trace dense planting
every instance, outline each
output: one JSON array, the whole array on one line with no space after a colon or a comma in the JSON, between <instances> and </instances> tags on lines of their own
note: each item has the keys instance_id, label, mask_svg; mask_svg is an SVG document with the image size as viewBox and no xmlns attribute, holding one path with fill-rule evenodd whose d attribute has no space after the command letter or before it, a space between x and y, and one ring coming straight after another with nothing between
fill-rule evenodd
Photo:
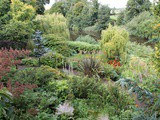
<instances>
[{"instance_id":1,"label":"dense planting","mask_svg":"<svg viewBox=\"0 0 160 120\"><path fill-rule=\"evenodd\" d=\"M97 0L57 0L49 10L44 10L44 4L51 2L48 0L0 0L0 28L0 116L0 120L159 120L160 118L160 73L160 46L159 42L160 36L160 2L155 0L153 4L147 0L129 0L125 9L109 8L108 6L99 4ZM135 37L136 42L133 41Z\"/></svg>"}]
</instances>

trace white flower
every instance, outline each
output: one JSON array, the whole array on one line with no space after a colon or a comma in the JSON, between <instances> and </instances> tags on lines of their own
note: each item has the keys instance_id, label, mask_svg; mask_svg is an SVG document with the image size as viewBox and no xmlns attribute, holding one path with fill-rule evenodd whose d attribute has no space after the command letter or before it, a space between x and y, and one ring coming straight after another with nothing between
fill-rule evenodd
<instances>
[{"instance_id":1,"label":"white flower","mask_svg":"<svg viewBox=\"0 0 160 120\"><path fill-rule=\"evenodd\" d=\"M57 109L56 107L57 113L55 114L59 115L63 114L68 115L73 115L74 108L71 106L70 105L68 102L65 102L65 104L64 102L62 106L61 103L58 107Z\"/></svg>"}]
</instances>

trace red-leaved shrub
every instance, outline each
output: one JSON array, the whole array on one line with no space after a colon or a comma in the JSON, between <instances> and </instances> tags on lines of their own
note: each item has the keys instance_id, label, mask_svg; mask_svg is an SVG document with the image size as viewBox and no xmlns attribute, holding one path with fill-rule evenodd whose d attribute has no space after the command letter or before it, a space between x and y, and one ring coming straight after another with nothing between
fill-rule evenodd
<instances>
[{"instance_id":1,"label":"red-leaved shrub","mask_svg":"<svg viewBox=\"0 0 160 120\"><path fill-rule=\"evenodd\" d=\"M13 85L10 80L9 82L8 80L6 87L8 90L9 91L12 93L14 97L19 97L22 93L23 95L23 92L27 89L31 90L32 89L39 87L38 86L34 84L20 84L19 82L15 82ZM4 86L4 83L0 83L0 89L4 88L5 84Z\"/></svg>"},{"instance_id":2,"label":"red-leaved shrub","mask_svg":"<svg viewBox=\"0 0 160 120\"><path fill-rule=\"evenodd\" d=\"M30 51L28 50L13 50L11 47L8 51L8 49L4 49L4 48L0 50L0 80L1 80L3 76L7 75L8 72L9 74L11 67L16 66L21 63L21 62L20 58L24 57L30 54Z\"/></svg>"}]
</instances>

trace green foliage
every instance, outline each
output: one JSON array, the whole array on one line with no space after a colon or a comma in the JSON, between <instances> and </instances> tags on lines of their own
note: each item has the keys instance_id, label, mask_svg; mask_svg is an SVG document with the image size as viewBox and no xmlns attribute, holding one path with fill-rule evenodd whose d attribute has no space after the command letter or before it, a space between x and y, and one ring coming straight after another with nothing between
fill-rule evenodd
<instances>
[{"instance_id":1,"label":"green foliage","mask_svg":"<svg viewBox=\"0 0 160 120\"><path fill-rule=\"evenodd\" d=\"M45 9L44 5L47 4L51 3L50 2L50 0L20 0L23 2L29 5L32 5L36 11L37 14L44 14Z\"/></svg>"},{"instance_id":2,"label":"green foliage","mask_svg":"<svg viewBox=\"0 0 160 120\"><path fill-rule=\"evenodd\" d=\"M61 67L64 65L65 59L61 54L52 52L49 52L45 54L41 57L41 64L43 65L47 65L54 68Z\"/></svg>"},{"instance_id":3,"label":"green foliage","mask_svg":"<svg viewBox=\"0 0 160 120\"><path fill-rule=\"evenodd\" d=\"M58 2L54 3L50 9L49 10L49 14L58 13L60 13L64 15L65 17L67 10L66 12L66 8L65 3L60 1L61 2Z\"/></svg>"},{"instance_id":4,"label":"green foliage","mask_svg":"<svg viewBox=\"0 0 160 120\"><path fill-rule=\"evenodd\" d=\"M29 39L30 39L32 34L34 30L33 29L33 24L31 20L34 18L35 14L34 8L31 6L23 3L18 0L12 0L12 3L10 9L10 14L12 18L12 19L7 22L7 24L3 25L2 28L4 30L0 31L0 37L1 35L0 39L7 40L21 41L25 42Z\"/></svg>"},{"instance_id":5,"label":"green foliage","mask_svg":"<svg viewBox=\"0 0 160 120\"><path fill-rule=\"evenodd\" d=\"M74 31L75 32L81 32L84 28L95 24L98 18L98 13L99 5L97 0L93 0L88 2L87 0L83 0L79 1L75 1L75 4L73 1L70 7L70 9L68 9L68 11L66 15L67 19L69 23L70 30Z\"/></svg>"},{"instance_id":6,"label":"green foliage","mask_svg":"<svg viewBox=\"0 0 160 120\"><path fill-rule=\"evenodd\" d=\"M0 17L0 30L2 26L3 25L5 24L11 19L9 14L10 8L10 0L1 0L0 3L0 12L1 10Z\"/></svg>"},{"instance_id":7,"label":"green foliage","mask_svg":"<svg viewBox=\"0 0 160 120\"><path fill-rule=\"evenodd\" d=\"M60 78L61 79L63 78L63 74L58 70L52 68L48 66L42 66L38 68L27 68L23 70L21 70L15 73L15 75L12 79L12 82L15 82L13 81L18 82L24 84L30 83L31 84L35 84L39 86L37 87L43 87L41 86L46 87L44 86L48 87L45 85L49 84L50 81L55 80Z\"/></svg>"},{"instance_id":8,"label":"green foliage","mask_svg":"<svg viewBox=\"0 0 160 120\"><path fill-rule=\"evenodd\" d=\"M140 108L136 110L140 111L139 112L138 115L133 117L133 119L142 119L140 118L147 119L152 119L150 118L157 120L155 119L159 117L159 115L158 111L160 111L156 108L158 108L159 101L159 97L158 97L150 92L149 92L147 88L144 89L139 86L138 85L135 81L128 79L121 79L116 83L120 84L123 89L125 89L126 88L129 92L133 96L136 101L137 106L135 106ZM158 106L156 107L155 107L157 104Z\"/></svg>"},{"instance_id":9,"label":"green foliage","mask_svg":"<svg viewBox=\"0 0 160 120\"><path fill-rule=\"evenodd\" d=\"M153 63L156 61L153 56L154 54L154 49L149 46L142 45L135 43L129 42L127 45L127 52L128 54L127 59L127 63L123 66L122 67L122 74L121 72L122 77L126 78L130 78L135 80L141 87L147 89L151 92L154 92L154 94L158 94L156 93L160 90L158 90L159 82L159 78ZM143 50L143 54L142 52Z\"/></svg>"},{"instance_id":10,"label":"green foliage","mask_svg":"<svg viewBox=\"0 0 160 120\"><path fill-rule=\"evenodd\" d=\"M103 79L110 81L108 80L117 81L118 80L121 74L121 73L120 69L116 68L113 67L113 65L107 64L102 64L102 68L100 69L102 69L100 74L101 78L105 78Z\"/></svg>"},{"instance_id":11,"label":"green foliage","mask_svg":"<svg viewBox=\"0 0 160 120\"><path fill-rule=\"evenodd\" d=\"M89 78L85 77L86 78L76 77L76 76L72 78L71 79L69 82L69 88L71 91L71 92L76 98L85 99L89 98L89 95L94 94L96 94L102 97L102 98L106 98L107 97L107 93L108 93L104 85L103 85L99 82L94 79ZM100 98L99 101L104 100Z\"/></svg>"},{"instance_id":12,"label":"green foliage","mask_svg":"<svg viewBox=\"0 0 160 120\"><path fill-rule=\"evenodd\" d=\"M149 38L151 39L154 34L157 34L155 33L156 31L152 28L156 25L154 21L155 20L154 17L155 16L153 16L148 12L142 12L142 13L132 19L130 22L126 24L127 28L129 31L131 35L137 36L143 38L149 39Z\"/></svg>"},{"instance_id":13,"label":"green foliage","mask_svg":"<svg viewBox=\"0 0 160 120\"><path fill-rule=\"evenodd\" d=\"M105 56L104 60L105 59L111 58L114 59L118 57L118 59L125 59L126 45L129 39L129 36L127 31L123 29L121 29L117 27L108 26L110 27L106 30L102 31L102 35L100 36L102 36L101 41L101 48L103 52L104 58Z\"/></svg>"},{"instance_id":14,"label":"green foliage","mask_svg":"<svg viewBox=\"0 0 160 120\"><path fill-rule=\"evenodd\" d=\"M96 25L96 30L99 31L103 30L107 28L110 20L110 11L111 11L109 7L107 6L101 6L98 13L98 21Z\"/></svg>"},{"instance_id":15,"label":"green foliage","mask_svg":"<svg viewBox=\"0 0 160 120\"><path fill-rule=\"evenodd\" d=\"M115 83L110 83L107 85L107 89L109 96L108 94L107 100L108 102L112 107L113 105L116 110L114 114L118 115L119 114L121 113L121 110L125 110L124 111L128 109L128 111L133 104L134 103L132 98L130 97L128 93L127 93L116 85L113 84Z\"/></svg>"},{"instance_id":16,"label":"green foliage","mask_svg":"<svg viewBox=\"0 0 160 120\"><path fill-rule=\"evenodd\" d=\"M152 47L150 46L142 45L138 43L134 42L128 42L126 48L126 50L129 56L134 57L146 58L150 58L153 53L154 55L154 51Z\"/></svg>"},{"instance_id":17,"label":"green foliage","mask_svg":"<svg viewBox=\"0 0 160 120\"><path fill-rule=\"evenodd\" d=\"M91 24L89 25L93 25L97 22L98 16L98 12L100 4L99 5L98 0L91 0L93 5L92 11L90 12L92 12L91 16L90 20L91 18Z\"/></svg>"},{"instance_id":18,"label":"green foliage","mask_svg":"<svg viewBox=\"0 0 160 120\"><path fill-rule=\"evenodd\" d=\"M79 36L76 40L76 41L85 42L91 44L98 44L98 42L92 37L88 35L84 36Z\"/></svg>"},{"instance_id":19,"label":"green foliage","mask_svg":"<svg viewBox=\"0 0 160 120\"><path fill-rule=\"evenodd\" d=\"M121 11L118 15L116 23L118 25L124 25L126 21L125 20L125 11Z\"/></svg>"},{"instance_id":20,"label":"green foliage","mask_svg":"<svg viewBox=\"0 0 160 120\"><path fill-rule=\"evenodd\" d=\"M35 11L34 8L30 5L25 4L22 2L19 1L21 0L10 0L12 1L11 8L11 14L14 20L21 21L29 21L33 19L35 15Z\"/></svg>"},{"instance_id":21,"label":"green foliage","mask_svg":"<svg viewBox=\"0 0 160 120\"><path fill-rule=\"evenodd\" d=\"M73 54L71 53L73 52L69 47L67 43L67 41L64 37L60 36L58 36L55 34L46 34L48 35L44 35L45 41L44 42L45 46L51 49L52 50L57 52L58 53L62 54L63 56L67 56L67 57Z\"/></svg>"},{"instance_id":22,"label":"green foliage","mask_svg":"<svg viewBox=\"0 0 160 120\"><path fill-rule=\"evenodd\" d=\"M153 10L154 14L158 16L160 15L160 2L158 2L158 0L157 1L155 0L155 4Z\"/></svg>"},{"instance_id":23,"label":"green foliage","mask_svg":"<svg viewBox=\"0 0 160 120\"><path fill-rule=\"evenodd\" d=\"M68 29L67 22L66 18L61 14L55 13L54 14L50 15L52 14L48 14L41 16L43 15L38 15L36 18L36 20L39 24L39 29L45 34L54 34L58 36L63 36L64 38L69 40L70 38L69 30Z\"/></svg>"},{"instance_id":24,"label":"green foliage","mask_svg":"<svg viewBox=\"0 0 160 120\"><path fill-rule=\"evenodd\" d=\"M80 62L79 66L80 68L80 72L81 70L84 74L85 75L89 77L94 77L92 76L99 77L99 75L101 71L101 67L100 60L94 59L96 58L91 55L89 58L86 58L81 61Z\"/></svg>"},{"instance_id":25,"label":"green foliage","mask_svg":"<svg viewBox=\"0 0 160 120\"><path fill-rule=\"evenodd\" d=\"M34 49L34 44L33 40L28 40L27 44L26 49L29 50L33 51Z\"/></svg>"},{"instance_id":26,"label":"green foliage","mask_svg":"<svg viewBox=\"0 0 160 120\"><path fill-rule=\"evenodd\" d=\"M133 18L135 17L133 16L136 16L140 14L142 12L146 11L150 11L151 3L149 0L130 0L127 2L126 13L126 20L129 21Z\"/></svg>"},{"instance_id":27,"label":"green foliage","mask_svg":"<svg viewBox=\"0 0 160 120\"><path fill-rule=\"evenodd\" d=\"M95 45L84 42L74 41L68 41L67 43L69 47L77 52L82 51L86 52L85 51L87 52L96 51L100 50L100 46L99 45Z\"/></svg>"},{"instance_id":28,"label":"green foliage","mask_svg":"<svg viewBox=\"0 0 160 120\"><path fill-rule=\"evenodd\" d=\"M12 104L13 102L13 98L12 93L11 93L5 88L1 89L0 90L0 119L8 119L12 118L13 120L13 108Z\"/></svg>"},{"instance_id":29,"label":"green foliage","mask_svg":"<svg viewBox=\"0 0 160 120\"><path fill-rule=\"evenodd\" d=\"M34 31L31 26L32 24L20 21L12 20L11 21L10 19L9 24L7 24L2 27L3 29L3 31L0 31L0 39L3 40L7 40L20 41L25 42L29 39L31 39L31 36ZM17 33L18 31L18 35Z\"/></svg>"},{"instance_id":30,"label":"green foliage","mask_svg":"<svg viewBox=\"0 0 160 120\"><path fill-rule=\"evenodd\" d=\"M154 62L154 65L156 69L158 75L160 76L160 61L159 63L160 59L160 42L158 43L157 44L155 48Z\"/></svg>"},{"instance_id":31,"label":"green foliage","mask_svg":"<svg viewBox=\"0 0 160 120\"><path fill-rule=\"evenodd\" d=\"M25 65L29 66L34 67L38 66L38 59L34 58L25 58L27 59L22 59L22 64Z\"/></svg>"},{"instance_id":32,"label":"green foliage","mask_svg":"<svg viewBox=\"0 0 160 120\"><path fill-rule=\"evenodd\" d=\"M96 24L93 26L87 27L82 30L86 33L85 34L89 35L93 37L97 40L98 39L100 39L100 35L98 30L97 32L97 28Z\"/></svg>"}]
</instances>

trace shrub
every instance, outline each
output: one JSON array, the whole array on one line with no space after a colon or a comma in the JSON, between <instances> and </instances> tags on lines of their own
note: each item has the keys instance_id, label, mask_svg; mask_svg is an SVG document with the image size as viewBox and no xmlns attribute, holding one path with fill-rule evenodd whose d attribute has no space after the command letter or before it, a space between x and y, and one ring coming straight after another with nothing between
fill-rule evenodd
<instances>
[{"instance_id":1,"label":"shrub","mask_svg":"<svg viewBox=\"0 0 160 120\"><path fill-rule=\"evenodd\" d=\"M39 86L37 87L47 87L46 84L47 86L49 82L53 80L58 80L63 78L64 77L65 77L60 71L52 68L48 66L42 66L38 68L27 68L23 70L18 70L20 71L16 72L14 77L13 77L11 82L19 82L21 84L28 84L26 83L35 84ZM22 78L24 79L21 79Z\"/></svg>"},{"instance_id":2,"label":"shrub","mask_svg":"<svg viewBox=\"0 0 160 120\"><path fill-rule=\"evenodd\" d=\"M131 99L131 98L127 92L121 89L119 88L121 87L119 87L113 83L109 83L107 86L107 89L109 94L107 98L107 102L116 109L115 114L117 114L117 115L121 113L121 110L125 110L123 111L130 109L131 106L134 105L133 99Z\"/></svg>"},{"instance_id":3,"label":"shrub","mask_svg":"<svg viewBox=\"0 0 160 120\"><path fill-rule=\"evenodd\" d=\"M61 54L53 52L49 52L45 54L41 57L41 64L43 65L47 65L54 68L58 67L62 67L64 65L65 61L64 55L63 57Z\"/></svg>"},{"instance_id":4,"label":"shrub","mask_svg":"<svg viewBox=\"0 0 160 120\"><path fill-rule=\"evenodd\" d=\"M0 52L0 72L1 70L0 75L0 80L1 80L3 76L7 75L11 70L11 68L15 66L17 67L17 65L21 63L21 60L18 59L26 56L31 52L27 50L14 50L10 48L10 50L5 49L1 49Z\"/></svg>"},{"instance_id":5,"label":"shrub","mask_svg":"<svg viewBox=\"0 0 160 120\"><path fill-rule=\"evenodd\" d=\"M104 59L117 59L115 58L121 59L125 59L126 45L129 39L129 36L127 31L123 29L121 29L117 27L113 27L110 25L108 29L103 31L102 32L101 47L103 53Z\"/></svg>"},{"instance_id":6,"label":"shrub","mask_svg":"<svg viewBox=\"0 0 160 120\"><path fill-rule=\"evenodd\" d=\"M0 119L9 119L13 117L13 108L12 104L13 102L13 98L12 93L11 93L5 88L0 88Z\"/></svg>"},{"instance_id":7,"label":"shrub","mask_svg":"<svg viewBox=\"0 0 160 120\"><path fill-rule=\"evenodd\" d=\"M121 74L121 69L119 68L114 68L114 66L109 64L102 64L102 69L100 75L101 77L107 79L105 80L110 80L117 81L119 78Z\"/></svg>"},{"instance_id":8,"label":"shrub","mask_svg":"<svg viewBox=\"0 0 160 120\"><path fill-rule=\"evenodd\" d=\"M150 58L150 57L154 52L153 48L152 48L149 46L139 44L135 42L128 42L126 48L126 50L129 56L135 56L143 58Z\"/></svg>"},{"instance_id":9,"label":"shrub","mask_svg":"<svg viewBox=\"0 0 160 120\"><path fill-rule=\"evenodd\" d=\"M159 63L160 59L160 42L158 43L157 44L155 48L154 62L154 65L159 76L160 76L160 61Z\"/></svg>"},{"instance_id":10,"label":"shrub","mask_svg":"<svg viewBox=\"0 0 160 120\"><path fill-rule=\"evenodd\" d=\"M89 77L93 77L94 76L99 77L99 75L101 71L101 67L100 60L96 60L93 56L88 57L90 58L86 58L81 61L79 65L80 69L80 71L81 71L85 74L83 75L87 75Z\"/></svg>"},{"instance_id":11,"label":"shrub","mask_svg":"<svg viewBox=\"0 0 160 120\"><path fill-rule=\"evenodd\" d=\"M138 37L147 39L147 40L152 38L153 36L154 38L155 33L157 36L158 32L158 31L155 30L157 29L153 29L156 24L154 17L155 16L152 16L150 12L145 12L147 11L143 12L137 16L132 19L131 21L126 24L126 26L130 34L131 35L138 36Z\"/></svg>"},{"instance_id":12,"label":"shrub","mask_svg":"<svg viewBox=\"0 0 160 120\"><path fill-rule=\"evenodd\" d=\"M73 41L68 41L67 43L71 49L75 50L77 52L83 51L84 52L89 52L96 51L100 50L100 46L98 45L93 45L85 42Z\"/></svg>"},{"instance_id":13,"label":"shrub","mask_svg":"<svg viewBox=\"0 0 160 120\"><path fill-rule=\"evenodd\" d=\"M44 38L45 38L44 45L54 51L56 51L56 52L68 57L68 56L72 55L72 52L74 51L71 50L66 42L67 41L64 37L53 34L47 34L49 35L45 35Z\"/></svg>"},{"instance_id":14,"label":"shrub","mask_svg":"<svg viewBox=\"0 0 160 120\"><path fill-rule=\"evenodd\" d=\"M136 102L136 107L140 109L137 109L138 113L138 115L134 116L133 119L140 119L144 118L142 119L150 118L154 118L154 119L159 117L158 106L159 108L159 97L154 94L156 93L151 93L146 87L145 89L138 85L134 80L128 79L119 79L121 80L117 81L117 84L122 85L120 86L124 89L127 89L134 98Z\"/></svg>"},{"instance_id":15,"label":"shrub","mask_svg":"<svg viewBox=\"0 0 160 120\"><path fill-rule=\"evenodd\" d=\"M85 42L91 44L98 44L98 42L92 37L88 35L84 36L79 36L76 40L76 41Z\"/></svg>"},{"instance_id":16,"label":"shrub","mask_svg":"<svg viewBox=\"0 0 160 120\"><path fill-rule=\"evenodd\" d=\"M84 99L88 99L91 94L95 94L102 97L99 98L99 102L101 99L102 98L106 98L108 94L108 93L105 86L99 81L98 81L95 79L93 79L85 77L83 78L84 77L79 77L73 76L68 82L69 88L71 91L70 90L71 94L72 94L77 98Z\"/></svg>"},{"instance_id":17,"label":"shrub","mask_svg":"<svg viewBox=\"0 0 160 120\"><path fill-rule=\"evenodd\" d=\"M91 36L97 39L100 39L100 34L97 30L97 28L96 24L93 26L87 27L82 30L86 33L84 34L86 34Z\"/></svg>"},{"instance_id":18,"label":"shrub","mask_svg":"<svg viewBox=\"0 0 160 120\"><path fill-rule=\"evenodd\" d=\"M34 58L25 58L27 59L22 59L22 64L25 65L34 67L38 66L38 59Z\"/></svg>"}]
</instances>

